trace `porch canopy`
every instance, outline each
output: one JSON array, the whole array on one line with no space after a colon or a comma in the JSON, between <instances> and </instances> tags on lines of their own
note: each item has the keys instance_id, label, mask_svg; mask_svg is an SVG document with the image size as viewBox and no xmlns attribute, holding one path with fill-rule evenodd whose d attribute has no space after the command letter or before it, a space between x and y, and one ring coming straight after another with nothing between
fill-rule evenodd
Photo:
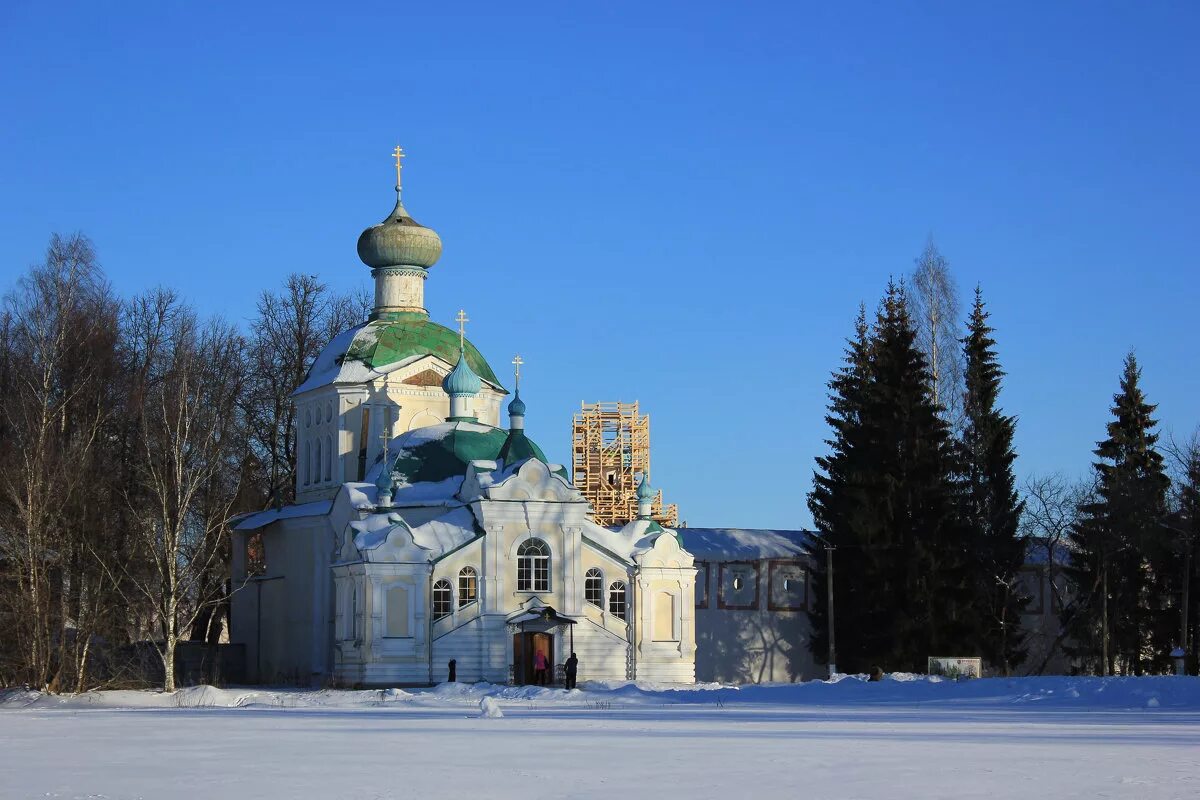
<instances>
[{"instance_id":1,"label":"porch canopy","mask_svg":"<svg viewBox=\"0 0 1200 800\"><path fill-rule=\"evenodd\" d=\"M543 606L531 609L520 610L506 617L506 623L513 625L522 625L526 623L538 622L550 625L563 624L576 625L578 620L558 613L552 606Z\"/></svg>"}]
</instances>

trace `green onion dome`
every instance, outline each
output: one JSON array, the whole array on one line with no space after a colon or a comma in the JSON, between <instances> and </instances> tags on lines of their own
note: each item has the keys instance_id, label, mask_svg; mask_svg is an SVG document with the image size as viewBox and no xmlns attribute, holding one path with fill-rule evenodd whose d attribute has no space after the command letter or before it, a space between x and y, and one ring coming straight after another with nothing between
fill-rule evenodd
<instances>
[{"instance_id":1,"label":"green onion dome","mask_svg":"<svg viewBox=\"0 0 1200 800\"><path fill-rule=\"evenodd\" d=\"M452 397L471 397L479 393L482 387L482 382L479 376L472 370L467 361L464 351L460 350L459 358L455 367L444 379L442 385L445 392Z\"/></svg>"},{"instance_id":2,"label":"green onion dome","mask_svg":"<svg viewBox=\"0 0 1200 800\"><path fill-rule=\"evenodd\" d=\"M398 196L395 208L384 221L363 231L358 240L357 251L360 258L367 266L374 268L398 267L405 266L427 268L432 267L438 260L442 251L442 244L439 235L433 230L421 225L409 215Z\"/></svg>"}]
</instances>

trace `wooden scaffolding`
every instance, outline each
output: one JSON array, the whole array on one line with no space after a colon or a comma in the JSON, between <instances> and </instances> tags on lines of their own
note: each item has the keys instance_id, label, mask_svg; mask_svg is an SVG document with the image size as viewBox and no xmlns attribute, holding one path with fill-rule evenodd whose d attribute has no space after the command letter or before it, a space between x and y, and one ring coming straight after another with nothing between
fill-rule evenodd
<instances>
[{"instance_id":1,"label":"wooden scaffolding","mask_svg":"<svg viewBox=\"0 0 1200 800\"><path fill-rule=\"evenodd\" d=\"M629 403L613 402L585 403L573 420L572 443L573 482L591 504L597 523L604 526L622 525L637 517L637 501L636 492L639 475L650 475L650 447L649 416L640 414L637 402ZM675 504L663 505L661 490L656 490L652 506L652 518L665 527L678 527L678 510Z\"/></svg>"}]
</instances>

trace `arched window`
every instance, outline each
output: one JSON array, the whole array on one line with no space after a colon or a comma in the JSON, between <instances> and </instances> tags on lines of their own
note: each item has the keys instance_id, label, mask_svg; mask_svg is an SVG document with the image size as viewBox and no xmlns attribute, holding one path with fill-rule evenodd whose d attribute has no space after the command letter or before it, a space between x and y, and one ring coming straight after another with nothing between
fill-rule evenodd
<instances>
[{"instance_id":1,"label":"arched window","mask_svg":"<svg viewBox=\"0 0 1200 800\"><path fill-rule=\"evenodd\" d=\"M327 435L326 439L324 455L324 479L329 482L332 478L332 472L331 468L332 456L332 437Z\"/></svg>"},{"instance_id":2,"label":"arched window","mask_svg":"<svg viewBox=\"0 0 1200 800\"><path fill-rule=\"evenodd\" d=\"M433 619L437 620L450 614L452 609L452 588L450 582L444 579L440 579L434 584L433 591Z\"/></svg>"},{"instance_id":3,"label":"arched window","mask_svg":"<svg viewBox=\"0 0 1200 800\"><path fill-rule=\"evenodd\" d=\"M311 481L311 469L310 460L311 443L306 441L303 447L303 455L302 459L303 467L304 485L309 485Z\"/></svg>"},{"instance_id":4,"label":"arched window","mask_svg":"<svg viewBox=\"0 0 1200 800\"><path fill-rule=\"evenodd\" d=\"M601 571L597 568L590 568L585 575L585 600L589 603L603 608L603 577Z\"/></svg>"},{"instance_id":5,"label":"arched window","mask_svg":"<svg viewBox=\"0 0 1200 800\"><path fill-rule=\"evenodd\" d=\"M609 612L621 619L625 619L626 615L626 586L624 582L616 581L610 584L609 591Z\"/></svg>"},{"instance_id":6,"label":"arched window","mask_svg":"<svg viewBox=\"0 0 1200 800\"><path fill-rule=\"evenodd\" d=\"M474 568L469 566L461 569L458 578L458 604L460 608L477 601L477 573Z\"/></svg>"},{"instance_id":7,"label":"arched window","mask_svg":"<svg viewBox=\"0 0 1200 800\"><path fill-rule=\"evenodd\" d=\"M529 539L521 544L517 553L517 591L549 591L550 551L546 543L538 539Z\"/></svg>"}]
</instances>

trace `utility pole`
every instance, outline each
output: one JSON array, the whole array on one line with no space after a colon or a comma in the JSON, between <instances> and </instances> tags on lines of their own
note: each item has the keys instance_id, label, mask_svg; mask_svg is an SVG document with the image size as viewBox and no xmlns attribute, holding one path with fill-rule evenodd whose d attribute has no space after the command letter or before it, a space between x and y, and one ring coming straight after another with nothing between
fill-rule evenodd
<instances>
[{"instance_id":1,"label":"utility pole","mask_svg":"<svg viewBox=\"0 0 1200 800\"><path fill-rule=\"evenodd\" d=\"M827 608L828 638L828 659L829 677L832 678L836 672L836 658L834 612L834 592L833 545L825 543L826 557Z\"/></svg>"},{"instance_id":2,"label":"utility pole","mask_svg":"<svg viewBox=\"0 0 1200 800\"><path fill-rule=\"evenodd\" d=\"M1102 632L1102 676L1108 676L1109 652L1108 602L1108 585L1107 576L1108 572L1107 559L1102 570Z\"/></svg>"}]
</instances>

